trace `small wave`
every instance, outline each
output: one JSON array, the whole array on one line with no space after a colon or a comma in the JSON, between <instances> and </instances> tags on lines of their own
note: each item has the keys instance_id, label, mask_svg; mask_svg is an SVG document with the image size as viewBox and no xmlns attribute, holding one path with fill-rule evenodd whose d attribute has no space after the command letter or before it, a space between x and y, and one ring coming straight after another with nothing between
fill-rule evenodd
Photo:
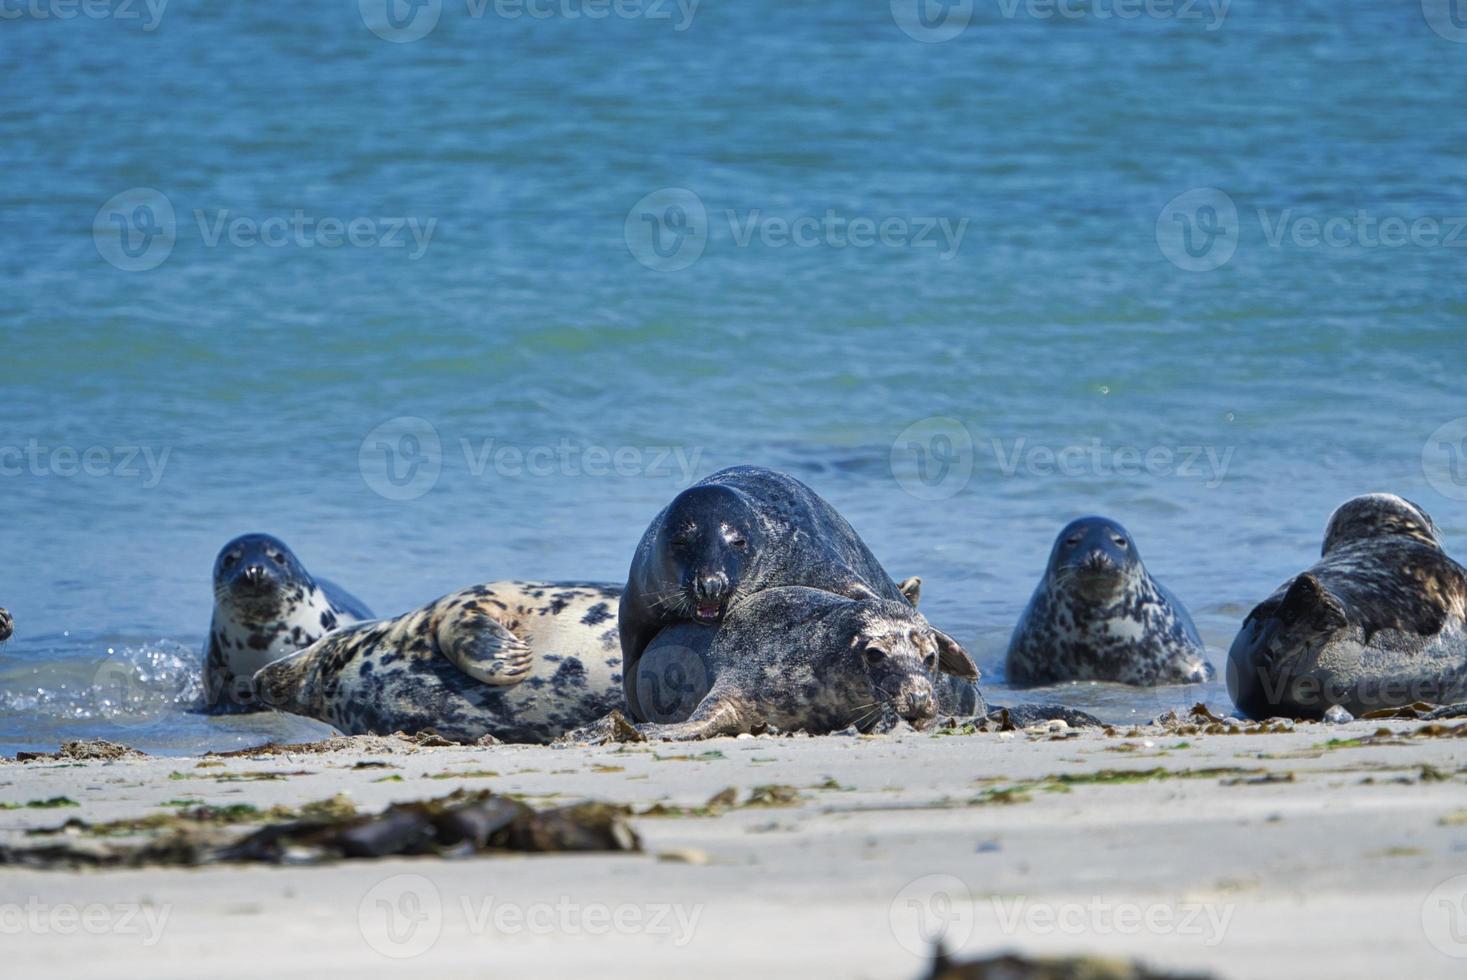
<instances>
[{"instance_id":1,"label":"small wave","mask_svg":"<svg viewBox=\"0 0 1467 980\"><path fill-rule=\"evenodd\" d=\"M164 714L197 707L202 703L202 669L197 653L174 640L159 641L115 649L102 658L72 662L65 670L52 671L38 679L33 672L23 688L12 680L0 688L0 713L28 715L45 721L66 720L102 721L117 725L151 722Z\"/></svg>"}]
</instances>

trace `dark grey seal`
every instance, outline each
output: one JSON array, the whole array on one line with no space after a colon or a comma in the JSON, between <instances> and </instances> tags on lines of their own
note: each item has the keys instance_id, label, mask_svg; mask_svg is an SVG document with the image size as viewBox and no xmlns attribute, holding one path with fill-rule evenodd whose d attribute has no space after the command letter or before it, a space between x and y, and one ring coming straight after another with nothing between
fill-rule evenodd
<instances>
[{"instance_id":1,"label":"dark grey seal","mask_svg":"<svg viewBox=\"0 0 1467 980\"><path fill-rule=\"evenodd\" d=\"M6 642L13 634L13 618L7 609L0 608L0 642Z\"/></svg>"},{"instance_id":2,"label":"dark grey seal","mask_svg":"<svg viewBox=\"0 0 1467 980\"><path fill-rule=\"evenodd\" d=\"M206 709L216 712L259 710L251 684L252 675L271 661L300 650L342 626L373 618L366 605L330 582L312 577L291 550L280 539L264 534L246 534L226 544L217 557L213 573L214 607L205 657L204 680Z\"/></svg>"},{"instance_id":3,"label":"dark grey seal","mask_svg":"<svg viewBox=\"0 0 1467 980\"><path fill-rule=\"evenodd\" d=\"M1446 554L1436 525L1420 506L1392 494L1372 494L1351 499L1334 512L1325 531L1321 560L1305 572L1286 582L1249 614L1230 649L1227 676L1229 691L1240 711L1255 719L1279 716L1318 720L1335 704L1354 715L1418 702L1445 704L1467 700L1467 633L1464 629L1464 611L1467 607L1467 573Z\"/></svg>"},{"instance_id":4,"label":"dark grey seal","mask_svg":"<svg viewBox=\"0 0 1467 980\"><path fill-rule=\"evenodd\" d=\"M864 731L898 718L922 729L940 714L940 671L970 684L978 678L977 668L960 648L943 646L938 633L906 599L851 598L807 587L781 587L760 591L733 604L716 630L685 623L666 627L647 648L648 672L659 674L662 697L649 695L648 706L685 721L637 725L648 738L687 740L749 732L761 726L818 734L854 728ZM643 681L644 694L653 681L650 676Z\"/></svg>"},{"instance_id":5,"label":"dark grey seal","mask_svg":"<svg viewBox=\"0 0 1467 980\"><path fill-rule=\"evenodd\" d=\"M1111 681L1141 686L1204 682L1216 676L1196 629L1183 603L1149 575L1129 534L1117 523L1101 517L1083 517L1062 529L1053 547L1046 570L1012 636L1007 656L1006 679L1013 686L1029 686L1079 680Z\"/></svg>"},{"instance_id":6,"label":"dark grey seal","mask_svg":"<svg viewBox=\"0 0 1467 980\"><path fill-rule=\"evenodd\" d=\"M415 733L430 729L453 741L474 742L488 734L503 742L545 743L622 705L619 643L615 615L620 588L601 584L504 581L464 589L395 619L358 625L334 632L303 650L265 666L253 679L262 704L326 722L347 734Z\"/></svg>"},{"instance_id":7,"label":"dark grey seal","mask_svg":"<svg viewBox=\"0 0 1467 980\"><path fill-rule=\"evenodd\" d=\"M894 581L846 520L810 488L791 476L761 467L743 466L721 470L679 494L651 523L635 551L619 613L627 706L637 721L649 718L638 699L636 672L646 646L665 627L683 622L715 626L735 602L766 589L801 585L848 598L914 603L920 582L908 580L910 596ZM971 660L952 637L933 629L938 644L952 663Z\"/></svg>"}]
</instances>

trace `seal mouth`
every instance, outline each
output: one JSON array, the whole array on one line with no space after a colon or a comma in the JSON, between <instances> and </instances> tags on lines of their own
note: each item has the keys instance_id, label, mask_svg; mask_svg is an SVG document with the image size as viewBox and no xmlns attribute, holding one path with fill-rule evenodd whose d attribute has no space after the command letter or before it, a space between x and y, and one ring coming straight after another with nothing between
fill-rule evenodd
<instances>
[{"instance_id":1,"label":"seal mouth","mask_svg":"<svg viewBox=\"0 0 1467 980\"><path fill-rule=\"evenodd\" d=\"M723 615L723 609L721 604L715 603L700 602L694 606L694 618L698 623L711 624L719 622Z\"/></svg>"}]
</instances>

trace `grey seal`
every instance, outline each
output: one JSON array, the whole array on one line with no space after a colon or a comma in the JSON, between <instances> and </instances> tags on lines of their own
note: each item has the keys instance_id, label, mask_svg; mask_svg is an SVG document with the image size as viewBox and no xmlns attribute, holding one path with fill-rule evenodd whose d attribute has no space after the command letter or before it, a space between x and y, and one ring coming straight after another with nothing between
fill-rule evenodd
<instances>
[{"instance_id":1,"label":"grey seal","mask_svg":"<svg viewBox=\"0 0 1467 980\"><path fill-rule=\"evenodd\" d=\"M652 521L637 546L619 609L626 703L635 720L648 718L638 699L636 671L644 649L664 627L681 623L715 626L736 602L762 590L787 586L806 586L849 598L915 603L921 581L908 580L906 593L887 573L850 524L812 489L789 475L761 467L741 466L719 471L677 495ZM946 634L933 629L937 642L954 662L970 659L958 643Z\"/></svg>"},{"instance_id":2,"label":"grey seal","mask_svg":"<svg viewBox=\"0 0 1467 980\"><path fill-rule=\"evenodd\" d=\"M13 634L13 620L12 616L8 610L4 608L0 608L0 643L7 641Z\"/></svg>"},{"instance_id":3,"label":"grey seal","mask_svg":"<svg viewBox=\"0 0 1467 980\"><path fill-rule=\"evenodd\" d=\"M1335 705L1354 715L1418 702L1442 704L1467 700L1467 572L1447 554L1433 520L1420 506L1393 494L1371 494L1350 499L1333 513L1325 532L1320 561L1287 582L1251 611L1230 648L1227 676L1229 691L1240 711L1255 719L1282 716L1319 720Z\"/></svg>"},{"instance_id":4,"label":"grey seal","mask_svg":"<svg viewBox=\"0 0 1467 980\"><path fill-rule=\"evenodd\" d=\"M221 549L213 569L214 606L205 656L204 679L206 709L217 712L258 710L250 681L253 674L268 663L305 647L342 626L373 618L367 606L329 581L314 578L285 543L268 534L246 534L231 541Z\"/></svg>"},{"instance_id":5,"label":"grey seal","mask_svg":"<svg viewBox=\"0 0 1467 980\"><path fill-rule=\"evenodd\" d=\"M1182 602L1150 576L1130 535L1120 524L1102 517L1085 517L1072 522L1060 532L1052 548L1046 571L1012 635L1006 660L1006 680L1014 686L1029 686L1079 680L1111 681L1141 686L1205 682L1216 676L1198 632Z\"/></svg>"},{"instance_id":6,"label":"grey seal","mask_svg":"<svg viewBox=\"0 0 1467 980\"><path fill-rule=\"evenodd\" d=\"M264 705L324 721L347 734L412 733L430 729L454 741L473 742L488 734L503 742L545 743L622 705L621 660L616 618L620 589L614 585L504 581L463 589L395 619L356 625L324 637L306 649L263 667L253 680Z\"/></svg>"},{"instance_id":7,"label":"grey seal","mask_svg":"<svg viewBox=\"0 0 1467 980\"><path fill-rule=\"evenodd\" d=\"M663 628L646 652L649 674L660 674L666 699L649 695L648 703L686 721L639 724L637 729L652 739L688 740L744 733L763 726L820 734L851 728L866 730L898 718L922 729L940 714L939 673L946 672L966 683L978 680L978 669L961 649L944 646L926 619L905 599L853 598L799 586L761 590L733 604L715 631L687 622ZM651 675L641 681L644 693L654 684Z\"/></svg>"}]
</instances>

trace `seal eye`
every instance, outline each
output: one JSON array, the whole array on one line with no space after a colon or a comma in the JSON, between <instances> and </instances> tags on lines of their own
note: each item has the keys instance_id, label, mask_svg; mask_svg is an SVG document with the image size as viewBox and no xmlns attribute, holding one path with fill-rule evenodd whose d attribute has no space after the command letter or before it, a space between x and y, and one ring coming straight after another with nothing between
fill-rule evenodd
<instances>
[{"instance_id":1,"label":"seal eye","mask_svg":"<svg viewBox=\"0 0 1467 980\"><path fill-rule=\"evenodd\" d=\"M878 647L873 645L869 645L863 649L862 654L863 659L867 665L873 667L879 664L886 656L885 651Z\"/></svg>"},{"instance_id":2,"label":"seal eye","mask_svg":"<svg viewBox=\"0 0 1467 980\"><path fill-rule=\"evenodd\" d=\"M1128 547L1128 543L1125 537L1115 536L1113 539L1114 543L1120 548L1124 549Z\"/></svg>"},{"instance_id":3,"label":"seal eye","mask_svg":"<svg viewBox=\"0 0 1467 980\"><path fill-rule=\"evenodd\" d=\"M271 559L278 565L285 566L285 561L284 556L278 552L270 554Z\"/></svg>"},{"instance_id":4,"label":"seal eye","mask_svg":"<svg viewBox=\"0 0 1467 980\"><path fill-rule=\"evenodd\" d=\"M229 554L222 559L221 566L224 569L232 568L239 561L239 554Z\"/></svg>"},{"instance_id":5,"label":"seal eye","mask_svg":"<svg viewBox=\"0 0 1467 980\"><path fill-rule=\"evenodd\" d=\"M735 549L742 551L746 551L748 547L748 542L746 538L741 535L734 535L729 542Z\"/></svg>"},{"instance_id":6,"label":"seal eye","mask_svg":"<svg viewBox=\"0 0 1467 980\"><path fill-rule=\"evenodd\" d=\"M1077 546L1083 541L1083 536L1079 534L1074 534L1066 540L1066 545L1072 547Z\"/></svg>"},{"instance_id":7,"label":"seal eye","mask_svg":"<svg viewBox=\"0 0 1467 980\"><path fill-rule=\"evenodd\" d=\"M923 662L925 667L930 671L935 670L938 662L938 657L936 653L929 653L924 658Z\"/></svg>"}]
</instances>

